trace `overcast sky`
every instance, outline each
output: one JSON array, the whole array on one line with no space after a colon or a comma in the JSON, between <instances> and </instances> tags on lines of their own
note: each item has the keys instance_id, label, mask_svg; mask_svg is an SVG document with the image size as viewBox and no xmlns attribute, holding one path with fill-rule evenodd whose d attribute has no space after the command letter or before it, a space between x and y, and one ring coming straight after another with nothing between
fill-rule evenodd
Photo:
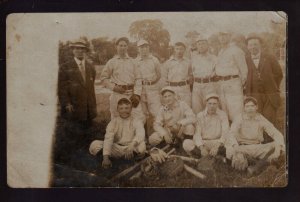
<instances>
[{"instance_id":1,"label":"overcast sky","mask_svg":"<svg viewBox=\"0 0 300 202\"><path fill-rule=\"evenodd\" d=\"M62 41L71 40L82 36L86 36L90 39L98 37L107 36L110 38L125 36L129 37L128 30L131 23L137 20L150 19L159 19L163 22L164 26L169 32L171 36L171 42L183 40L186 33L193 30L209 35L223 28L228 28L235 32L239 32L243 34L247 34L255 31L259 32L266 31L270 31L270 21L280 22L284 21L282 17L283 13L269 12L174 12L154 13L148 12L146 13L94 13L60 14L54 14L58 25L62 29L58 29L60 32L60 38Z\"/></svg>"}]
</instances>

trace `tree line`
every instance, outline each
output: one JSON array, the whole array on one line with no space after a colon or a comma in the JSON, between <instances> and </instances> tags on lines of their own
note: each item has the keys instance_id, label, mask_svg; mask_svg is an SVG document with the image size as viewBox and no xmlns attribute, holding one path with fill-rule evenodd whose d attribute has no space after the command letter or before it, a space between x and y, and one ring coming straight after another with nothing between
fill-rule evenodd
<instances>
[{"instance_id":1,"label":"tree line","mask_svg":"<svg viewBox=\"0 0 300 202\"><path fill-rule=\"evenodd\" d=\"M172 54L173 47L170 43L170 34L168 30L164 28L164 24L160 20L154 19L148 19L146 20L138 20L133 22L130 26L128 32L131 38L133 38L135 42L130 42L128 49L129 56L134 58L137 56L138 52L136 44L139 39L143 39L148 41L153 55L157 57L162 62L166 61ZM113 57L116 52L115 45L116 38L111 39L105 36L92 39L89 40L86 36L80 37L85 40L89 44L90 49L87 55L88 60L96 65L105 65L107 61ZM285 25L270 22L271 32L267 32L259 33L264 42L262 47L269 52L279 57L281 49L285 49ZM71 41L59 41L59 64L65 63L65 62L73 57L72 52L69 47ZM190 50L195 50L195 40L200 33L195 30L191 30L186 33L184 42ZM233 33L233 41L247 53L246 42L246 38L243 34ZM219 48L219 41L218 43L217 32L208 37L209 44L212 48L212 54L217 54Z\"/></svg>"}]
</instances>

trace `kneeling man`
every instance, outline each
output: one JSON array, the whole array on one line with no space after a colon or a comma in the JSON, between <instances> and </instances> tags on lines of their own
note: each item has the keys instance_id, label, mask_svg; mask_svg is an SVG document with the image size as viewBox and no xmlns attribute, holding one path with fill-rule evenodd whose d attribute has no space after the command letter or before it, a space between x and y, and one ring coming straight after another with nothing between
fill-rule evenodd
<instances>
[{"instance_id":1,"label":"kneeling man","mask_svg":"<svg viewBox=\"0 0 300 202\"><path fill-rule=\"evenodd\" d=\"M285 147L284 138L282 134L276 129L272 123L259 113L257 111L258 108L256 99L252 97L247 97L244 101L244 113L235 119L234 119L229 133L230 137L229 145L226 149L226 154L228 158L232 160L232 167L233 167L239 170L245 170L248 166L248 162L249 158L254 159L265 159L270 161L279 157L281 153L285 151ZM263 134L264 132L270 136L274 140L269 143L263 144L264 139Z\"/></svg>"},{"instance_id":2,"label":"kneeling man","mask_svg":"<svg viewBox=\"0 0 300 202\"><path fill-rule=\"evenodd\" d=\"M145 131L143 123L141 120L134 119L131 115L132 105L129 99L125 98L121 98L117 104L117 109L119 116L112 119L106 128L106 132L104 141L96 140L91 143L89 150L92 155L96 155L103 147L103 159L102 166L105 168L111 167L112 165L110 157L116 158L120 158L125 157L125 159L129 159L133 158L135 152L138 155L143 156L146 150L145 139Z\"/></svg>"},{"instance_id":3,"label":"kneeling man","mask_svg":"<svg viewBox=\"0 0 300 202\"><path fill-rule=\"evenodd\" d=\"M194 124L196 120L193 112L191 108L184 102L176 99L176 94L174 90L169 85L161 90L162 100L163 105L160 109L155 119L153 126L155 132L149 137L149 141L150 145L154 146L160 144L164 140L168 144L173 144L175 139L184 139L186 134L188 137L193 135L195 131Z\"/></svg>"},{"instance_id":4,"label":"kneeling man","mask_svg":"<svg viewBox=\"0 0 300 202\"><path fill-rule=\"evenodd\" d=\"M229 129L229 123L228 118L226 113L219 108L219 98L217 94L212 93L206 96L206 106L205 110L197 114L197 121L195 134L193 140L187 139L183 142L183 147L187 154L191 155L208 156L206 155L215 156L221 152L221 148L224 148L224 143L226 139L226 135Z\"/></svg>"}]
</instances>

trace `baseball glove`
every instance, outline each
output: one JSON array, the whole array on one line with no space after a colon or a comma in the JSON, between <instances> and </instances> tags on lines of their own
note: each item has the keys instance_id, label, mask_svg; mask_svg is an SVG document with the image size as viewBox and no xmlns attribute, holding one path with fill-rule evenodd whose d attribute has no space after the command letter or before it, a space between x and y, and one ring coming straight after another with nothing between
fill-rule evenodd
<instances>
[{"instance_id":1,"label":"baseball glove","mask_svg":"<svg viewBox=\"0 0 300 202\"><path fill-rule=\"evenodd\" d=\"M169 157L163 164L159 165L160 176L161 175L163 177L174 177L180 174L184 169L184 163L182 159L174 157Z\"/></svg>"},{"instance_id":2,"label":"baseball glove","mask_svg":"<svg viewBox=\"0 0 300 202\"><path fill-rule=\"evenodd\" d=\"M198 170L203 171L211 170L213 169L213 165L215 161L215 159L208 156L204 157L203 157L198 160L199 161L197 167Z\"/></svg>"},{"instance_id":3,"label":"baseball glove","mask_svg":"<svg viewBox=\"0 0 300 202\"><path fill-rule=\"evenodd\" d=\"M135 94L134 94L130 97L130 101L132 102L132 107L135 108L137 107L140 101L140 96Z\"/></svg>"},{"instance_id":4,"label":"baseball glove","mask_svg":"<svg viewBox=\"0 0 300 202\"><path fill-rule=\"evenodd\" d=\"M156 180L154 179L159 179L167 177L174 177L180 174L184 169L184 163L182 159L175 157L169 157L165 162L161 163L156 162L152 161L149 161L144 164L141 165L141 169L143 174L145 178Z\"/></svg>"}]
</instances>

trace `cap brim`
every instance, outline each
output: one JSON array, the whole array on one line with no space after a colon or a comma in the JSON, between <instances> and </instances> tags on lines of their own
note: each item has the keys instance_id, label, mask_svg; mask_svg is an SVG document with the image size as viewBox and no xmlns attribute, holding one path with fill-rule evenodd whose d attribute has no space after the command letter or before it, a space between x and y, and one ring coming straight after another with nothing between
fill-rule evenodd
<instances>
[{"instance_id":1,"label":"cap brim","mask_svg":"<svg viewBox=\"0 0 300 202\"><path fill-rule=\"evenodd\" d=\"M209 97L208 98L207 96L206 101L210 99L218 99L219 101L219 97L217 96L211 96Z\"/></svg>"},{"instance_id":2,"label":"cap brim","mask_svg":"<svg viewBox=\"0 0 300 202\"><path fill-rule=\"evenodd\" d=\"M230 34L230 32L225 32L223 31L218 33L221 35L222 33L223 35Z\"/></svg>"},{"instance_id":3,"label":"cap brim","mask_svg":"<svg viewBox=\"0 0 300 202\"><path fill-rule=\"evenodd\" d=\"M144 44L139 44L138 47L145 45L150 45L147 43L142 43Z\"/></svg>"},{"instance_id":4,"label":"cap brim","mask_svg":"<svg viewBox=\"0 0 300 202\"><path fill-rule=\"evenodd\" d=\"M251 36L247 38L246 37L246 42L250 41L248 40L256 39L260 41L262 44L263 40L260 36Z\"/></svg>"},{"instance_id":5,"label":"cap brim","mask_svg":"<svg viewBox=\"0 0 300 202\"><path fill-rule=\"evenodd\" d=\"M82 45L70 45L70 47L79 47L88 49L86 46Z\"/></svg>"},{"instance_id":6,"label":"cap brim","mask_svg":"<svg viewBox=\"0 0 300 202\"><path fill-rule=\"evenodd\" d=\"M200 40L196 40L196 42L203 41L208 41L208 39L198 39Z\"/></svg>"},{"instance_id":7,"label":"cap brim","mask_svg":"<svg viewBox=\"0 0 300 202\"><path fill-rule=\"evenodd\" d=\"M169 89L165 89L161 91L161 94L163 94L167 91L172 93L175 94L175 92Z\"/></svg>"}]
</instances>

